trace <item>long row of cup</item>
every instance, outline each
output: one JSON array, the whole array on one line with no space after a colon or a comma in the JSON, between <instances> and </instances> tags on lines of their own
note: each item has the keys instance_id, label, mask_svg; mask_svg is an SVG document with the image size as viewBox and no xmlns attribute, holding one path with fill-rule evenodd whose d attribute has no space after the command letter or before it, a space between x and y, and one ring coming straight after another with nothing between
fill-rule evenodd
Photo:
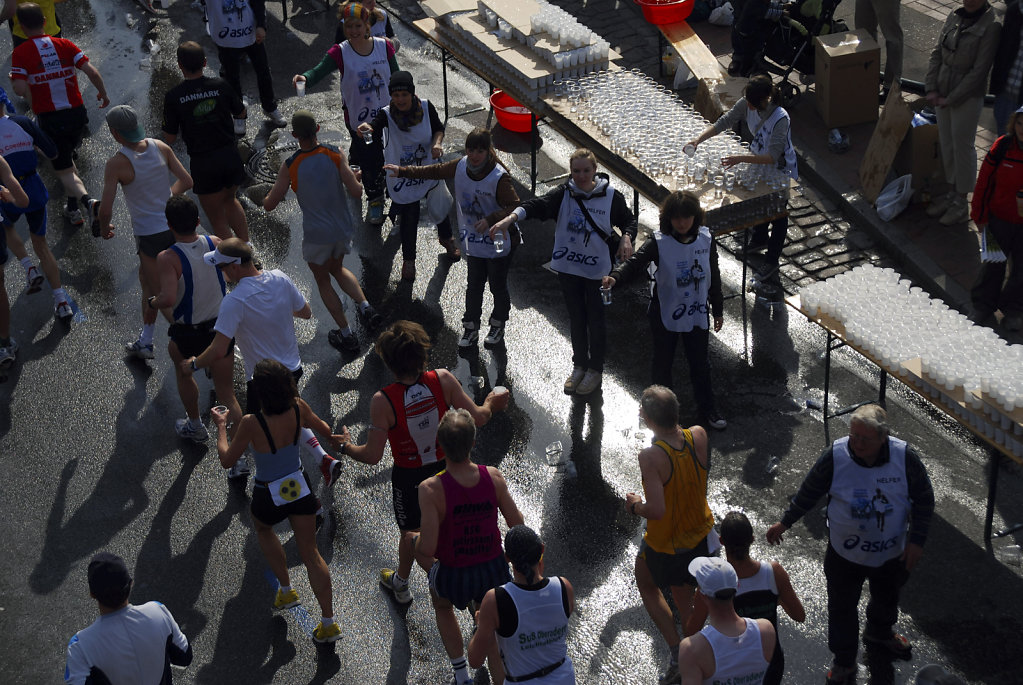
<instances>
[{"instance_id":1,"label":"long row of cup","mask_svg":"<svg viewBox=\"0 0 1023 685\"><path fill-rule=\"evenodd\" d=\"M799 293L801 309L810 316L832 319L844 328L846 340L862 349L887 369L954 412L958 418L1017 457L1023 456L1023 345L1010 345L989 328L978 325L940 300L933 299L893 269L864 264L840 275L805 287ZM919 359L920 374L910 373L907 364Z\"/></svg>"}]
</instances>

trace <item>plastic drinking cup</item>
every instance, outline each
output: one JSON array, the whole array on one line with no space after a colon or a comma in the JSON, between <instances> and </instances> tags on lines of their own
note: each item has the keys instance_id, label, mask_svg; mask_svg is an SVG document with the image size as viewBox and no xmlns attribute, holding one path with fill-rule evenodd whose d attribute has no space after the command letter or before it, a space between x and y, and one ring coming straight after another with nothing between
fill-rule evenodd
<instances>
[{"instance_id":1,"label":"plastic drinking cup","mask_svg":"<svg viewBox=\"0 0 1023 685\"><path fill-rule=\"evenodd\" d=\"M303 97L306 93L306 81L297 81L296 84L296 92L298 97Z\"/></svg>"},{"instance_id":2,"label":"plastic drinking cup","mask_svg":"<svg viewBox=\"0 0 1023 685\"><path fill-rule=\"evenodd\" d=\"M610 305L612 301L612 295L610 287L600 286L600 293L602 301L605 306Z\"/></svg>"}]
</instances>

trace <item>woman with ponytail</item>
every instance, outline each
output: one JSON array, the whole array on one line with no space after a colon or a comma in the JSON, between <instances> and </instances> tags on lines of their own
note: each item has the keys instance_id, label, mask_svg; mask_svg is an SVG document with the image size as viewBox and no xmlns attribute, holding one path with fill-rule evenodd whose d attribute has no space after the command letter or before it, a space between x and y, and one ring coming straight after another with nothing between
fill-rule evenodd
<instances>
[{"instance_id":1,"label":"woman with ponytail","mask_svg":"<svg viewBox=\"0 0 1023 685\"><path fill-rule=\"evenodd\" d=\"M572 661L567 655L567 634L569 618L575 607L573 586L563 577L544 577L543 544L536 532L522 524L510 529L504 540L505 555L513 570L513 581L487 592L477 614L477 629L469 643L468 660L472 668L479 667L496 642L499 647L508 682L528 681L535 685L572 684L576 682Z\"/></svg>"}]
</instances>

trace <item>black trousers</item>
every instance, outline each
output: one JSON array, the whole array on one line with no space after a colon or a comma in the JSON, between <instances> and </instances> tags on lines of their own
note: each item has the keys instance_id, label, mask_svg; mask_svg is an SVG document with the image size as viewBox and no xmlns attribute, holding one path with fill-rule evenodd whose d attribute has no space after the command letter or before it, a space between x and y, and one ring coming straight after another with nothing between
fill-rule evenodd
<instances>
[{"instance_id":1,"label":"black trousers","mask_svg":"<svg viewBox=\"0 0 1023 685\"><path fill-rule=\"evenodd\" d=\"M420 201L405 204L392 203L391 210L400 220L400 231L403 260L414 261L416 256L416 247L418 235L418 227L420 216ZM444 241L452 237L452 231L449 217L437 224L438 236L440 240Z\"/></svg>"},{"instance_id":2,"label":"black trousers","mask_svg":"<svg viewBox=\"0 0 1023 685\"><path fill-rule=\"evenodd\" d=\"M788 216L782 216L770 222L766 222L753 227L752 243L767 243L766 261L771 264L778 264L787 234L788 222ZM768 238L768 230L770 226L770 233Z\"/></svg>"},{"instance_id":3,"label":"black trousers","mask_svg":"<svg viewBox=\"0 0 1023 685\"><path fill-rule=\"evenodd\" d=\"M501 258L485 258L466 255L467 267L467 286L463 322L474 322L478 330L482 315L484 288L489 283L494 305L490 318L505 323L509 318L511 303L507 280L511 262L511 252Z\"/></svg>"},{"instance_id":4,"label":"black trousers","mask_svg":"<svg viewBox=\"0 0 1023 685\"><path fill-rule=\"evenodd\" d=\"M870 598L866 611L867 624L864 632L883 638L890 636L897 619L899 594L908 577L905 562L897 557L886 562L878 567L870 567L851 562L840 556L829 543L825 556L824 565L828 595L828 647L833 652L835 663L842 666L855 666L859 638L858 619L858 606L864 581L870 581Z\"/></svg>"},{"instance_id":5,"label":"black trousers","mask_svg":"<svg viewBox=\"0 0 1023 685\"><path fill-rule=\"evenodd\" d=\"M1008 263L984 263L978 281L971 291L971 298L976 308L992 312L1000 310L1007 315L1013 314L1018 315L1023 314L1023 224L1007 222L990 215L988 228L1012 264L1007 281L1005 277Z\"/></svg>"},{"instance_id":6,"label":"black trousers","mask_svg":"<svg viewBox=\"0 0 1023 685\"><path fill-rule=\"evenodd\" d=\"M667 330L662 322L659 303L655 298L648 311L653 347L653 353L651 363L651 382L673 388L673 377L672 368L678 343L681 338L689 369L690 377L695 401L700 414L705 416L714 410L714 401L709 360L709 329L695 328L691 331L682 333Z\"/></svg>"},{"instance_id":7,"label":"black trousers","mask_svg":"<svg viewBox=\"0 0 1023 685\"><path fill-rule=\"evenodd\" d=\"M570 332L573 351L573 365L602 372L605 359L606 345L606 319L605 310L599 290L602 281L559 272L559 279L568 312L570 323Z\"/></svg>"},{"instance_id":8,"label":"black trousers","mask_svg":"<svg viewBox=\"0 0 1023 685\"><path fill-rule=\"evenodd\" d=\"M248 56L255 73L261 106L265 113L273 112L277 107L271 74L266 50L263 43L255 43L243 48L232 48L217 46L219 58L221 63L221 72L223 77L241 97L240 66L243 53Z\"/></svg>"},{"instance_id":9,"label":"black trousers","mask_svg":"<svg viewBox=\"0 0 1023 685\"><path fill-rule=\"evenodd\" d=\"M384 193L382 181L382 169L384 162L382 145L379 136L375 136L372 144L366 144L363 139L350 128L348 129L352 140L349 149L349 163L361 166L362 176L362 181L366 196L370 200L375 200L382 197Z\"/></svg>"}]
</instances>

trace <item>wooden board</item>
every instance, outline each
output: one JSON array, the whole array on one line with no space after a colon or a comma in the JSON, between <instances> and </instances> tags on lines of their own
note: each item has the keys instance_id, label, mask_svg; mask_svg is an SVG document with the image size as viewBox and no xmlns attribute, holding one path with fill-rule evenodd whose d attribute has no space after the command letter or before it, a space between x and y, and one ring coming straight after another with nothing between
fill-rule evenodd
<instances>
[{"instance_id":1,"label":"wooden board","mask_svg":"<svg viewBox=\"0 0 1023 685\"><path fill-rule=\"evenodd\" d=\"M859 176L864 195L871 203L875 203L884 185L886 178L904 138L910 127L914 113L904 99L897 84L891 88L882 113L871 138L860 167Z\"/></svg>"},{"instance_id":2,"label":"wooden board","mask_svg":"<svg viewBox=\"0 0 1023 685\"><path fill-rule=\"evenodd\" d=\"M420 5L424 11L428 16L433 18L440 17L453 12L463 12L472 11L477 9L477 0L421 0Z\"/></svg>"},{"instance_id":3,"label":"wooden board","mask_svg":"<svg viewBox=\"0 0 1023 685\"><path fill-rule=\"evenodd\" d=\"M531 32L530 17L540 12L540 5L534 0L481 0L483 4L510 25L518 29L528 36Z\"/></svg>"}]
</instances>

